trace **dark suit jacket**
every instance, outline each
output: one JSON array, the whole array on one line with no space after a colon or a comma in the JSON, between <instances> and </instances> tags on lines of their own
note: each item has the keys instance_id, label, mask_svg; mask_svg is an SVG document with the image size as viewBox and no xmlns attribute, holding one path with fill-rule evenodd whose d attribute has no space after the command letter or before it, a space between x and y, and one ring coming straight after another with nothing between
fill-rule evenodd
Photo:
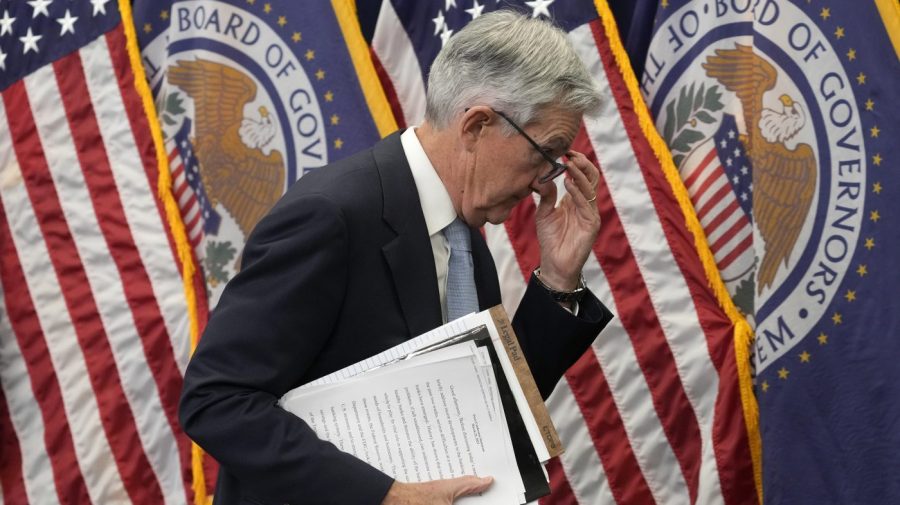
<instances>
[{"instance_id":1,"label":"dark suit jacket","mask_svg":"<svg viewBox=\"0 0 900 505\"><path fill-rule=\"evenodd\" d=\"M221 463L215 499L217 505L244 503L320 503L351 504L380 503L394 479L317 437L305 422L275 405L279 398L290 389L375 354L442 324L433 255L415 185L397 133L368 150L302 177L257 226L246 244L241 272L227 285L186 372L179 417L187 434ZM532 281L512 323L541 392L546 397L567 368L578 359L611 315L591 294L582 301L579 318L569 314ZM477 230L471 230L479 306L484 309L501 303L497 274L485 241Z\"/></svg>"}]
</instances>

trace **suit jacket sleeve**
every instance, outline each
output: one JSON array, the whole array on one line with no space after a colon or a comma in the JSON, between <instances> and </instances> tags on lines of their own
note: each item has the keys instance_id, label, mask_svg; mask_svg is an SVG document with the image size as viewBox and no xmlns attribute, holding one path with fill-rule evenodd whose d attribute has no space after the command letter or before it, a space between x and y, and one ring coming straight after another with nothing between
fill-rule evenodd
<instances>
[{"instance_id":1,"label":"suit jacket sleeve","mask_svg":"<svg viewBox=\"0 0 900 505\"><path fill-rule=\"evenodd\" d=\"M579 312L577 316L562 308L537 282L532 275L524 296L513 319L513 327L539 390L544 399L548 398L559 380L590 346L600 332L612 318L612 314L589 290L579 304Z\"/></svg>"},{"instance_id":2,"label":"suit jacket sleeve","mask_svg":"<svg viewBox=\"0 0 900 505\"><path fill-rule=\"evenodd\" d=\"M241 481L242 489L265 501L310 503L310 497L320 497L328 503L379 503L394 480L358 459L319 439L305 422L275 404L284 393L298 385L301 377L329 338L341 307L347 282L348 235L342 211L324 195L308 194L299 197L283 199L252 233L244 252L242 271L229 283L208 325L186 373L179 415L186 433Z\"/></svg>"}]
</instances>

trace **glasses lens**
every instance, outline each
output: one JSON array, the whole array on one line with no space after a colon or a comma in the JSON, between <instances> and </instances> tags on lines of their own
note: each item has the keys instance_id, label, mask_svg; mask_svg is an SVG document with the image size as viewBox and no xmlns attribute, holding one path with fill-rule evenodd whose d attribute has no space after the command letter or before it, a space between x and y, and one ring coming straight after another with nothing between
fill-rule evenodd
<instances>
[{"instance_id":1,"label":"glasses lens","mask_svg":"<svg viewBox=\"0 0 900 505\"><path fill-rule=\"evenodd\" d=\"M549 171L539 179L539 183L545 183L550 181L556 178L566 170L566 165L558 162L552 162L551 166Z\"/></svg>"}]
</instances>

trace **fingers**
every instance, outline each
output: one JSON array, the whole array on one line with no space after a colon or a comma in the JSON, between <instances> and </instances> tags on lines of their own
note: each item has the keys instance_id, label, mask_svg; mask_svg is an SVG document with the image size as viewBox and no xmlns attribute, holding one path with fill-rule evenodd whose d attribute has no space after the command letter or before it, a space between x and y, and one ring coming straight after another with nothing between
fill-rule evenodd
<instances>
[{"instance_id":1,"label":"fingers","mask_svg":"<svg viewBox=\"0 0 900 505\"><path fill-rule=\"evenodd\" d=\"M538 206L536 212L536 219L539 219L551 213L555 207L557 202L557 190L556 183L549 183L538 186L538 193L540 197Z\"/></svg>"},{"instance_id":2,"label":"fingers","mask_svg":"<svg viewBox=\"0 0 900 505\"><path fill-rule=\"evenodd\" d=\"M599 179L599 170L581 153L570 151L567 155L569 159L569 168L565 181L566 188L574 205L576 212L584 218L592 220L598 213L596 198L597 183Z\"/></svg>"},{"instance_id":3,"label":"fingers","mask_svg":"<svg viewBox=\"0 0 900 505\"><path fill-rule=\"evenodd\" d=\"M403 483L395 480L381 504L384 505L416 505L425 503L430 504L450 504L461 497L479 494L487 490L493 483L493 477L480 478L473 476L464 476L456 478L414 483Z\"/></svg>"},{"instance_id":4,"label":"fingers","mask_svg":"<svg viewBox=\"0 0 900 505\"><path fill-rule=\"evenodd\" d=\"M599 180L600 174L598 169L590 160L587 156L580 152L571 150L566 153L567 158L571 161L587 176L590 183L593 187Z\"/></svg>"},{"instance_id":5,"label":"fingers","mask_svg":"<svg viewBox=\"0 0 900 505\"><path fill-rule=\"evenodd\" d=\"M567 154L567 163L568 169L564 178L564 185L569 196L559 201L559 206L567 212L575 212L583 218L593 220L598 214L596 202L596 190L600 175L599 171L596 167L584 154L570 150ZM557 206L557 189L556 184L548 183L535 186L534 190L539 193L540 199L536 214L536 219L541 219L551 214Z\"/></svg>"},{"instance_id":6,"label":"fingers","mask_svg":"<svg viewBox=\"0 0 900 505\"><path fill-rule=\"evenodd\" d=\"M567 177L574 181L577 190L584 196L584 200L593 202L596 197L596 189L599 178L599 171L594 165L584 154L574 151L569 151L567 155L569 162L567 163L570 168L567 172Z\"/></svg>"},{"instance_id":7,"label":"fingers","mask_svg":"<svg viewBox=\"0 0 900 505\"><path fill-rule=\"evenodd\" d=\"M454 500L461 497L480 494L488 489L493 484L493 477L486 477L482 478L473 476L464 476L444 481L452 488L451 494Z\"/></svg>"}]
</instances>

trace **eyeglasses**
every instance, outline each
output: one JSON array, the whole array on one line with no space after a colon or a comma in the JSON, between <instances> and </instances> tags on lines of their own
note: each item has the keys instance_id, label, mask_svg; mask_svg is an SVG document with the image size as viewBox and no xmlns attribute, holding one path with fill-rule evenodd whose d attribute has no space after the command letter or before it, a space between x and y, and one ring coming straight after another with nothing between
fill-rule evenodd
<instances>
[{"instance_id":1,"label":"eyeglasses","mask_svg":"<svg viewBox=\"0 0 900 505\"><path fill-rule=\"evenodd\" d=\"M566 165L557 161L550 157L539 144L535 141L520 127L501 111L494 110L494 112L503 118L516 130L540 153L542 157L550 163L551 167L550 171L545 174L538 179L539 183L545 183L552 180L561 174L567 169Z\"/></svg>"}]
</instances>

